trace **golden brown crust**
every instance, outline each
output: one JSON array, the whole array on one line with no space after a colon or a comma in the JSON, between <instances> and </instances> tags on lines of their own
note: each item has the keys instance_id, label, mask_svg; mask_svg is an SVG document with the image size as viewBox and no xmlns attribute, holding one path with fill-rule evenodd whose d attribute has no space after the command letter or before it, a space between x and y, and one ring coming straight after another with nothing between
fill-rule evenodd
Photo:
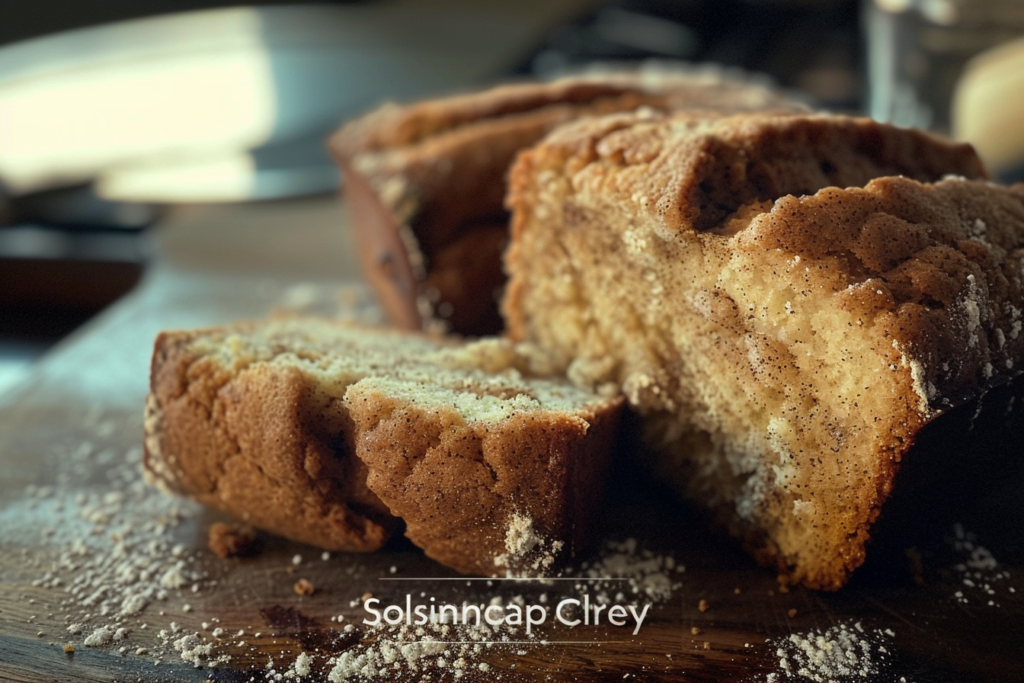
<instances>
[{"instance_id":1,"label":"golden brown crust","mask_svg":"<svg viewBox=\"0 0 1024 683\"><path fill-rule=\"evenodd\" d=\"M1024 335L1020 335L1024 297L1021 268L1024 257L1024 185L1009 187L952 178L928 185L892 177L876 179L863 188L828 188L807 197L782 197L770 211L757 217L736 242L736 255L759 267L780 267L793 256L824 268L802 279L801 286L835 292L836 305L881 329L881 335L913 355L921 367L915 380L927 398L926 418L976 397L985 385L1002 383L1019 372L1014 360L1024 358Z\"/></svg>"},{"instance_id":2,"label":"golden brown crust","mask_svg":"<svg viewBox=\"0 0 1024 683\"><path fill-rule=\"evenodd\" d=\"M406 521L406 535L432 558L463 573L499 576L512 572L544 573L585 548L590 536L590 529L597 515L617 422L620 401L608 401L599 411L572 415L557 413L522 414L495 425L467 425L454 409L427 410L376 392L349 393L350 409L359 434L357 453L369 467L368 486L387 504L393 513ZM527 557L496 563L506 552L506 535L512 519L517 513L529 519L535 534L557 544L536 550L546 557Z\"/></svg>"},{"instance_id":3,"label":"golden brown crust","mask_svg":"<svg viewBox=\"0 0 1024 683\"><path fill-rule=\"evenodd\" d=\"M379 151L408 146L464 125L515 114L532 112L551 105L587 105L598 100L642 93L660 97L672 97L681 107L724 107L735 110L755 110L782 106L797 107L794 101L767 89L721 78L716 75L691 73L671 68L597 72L572 76L545 83L529 82L502 85L483 91L452 96L405 106L389 103L346 125L332 140L332 146L347 158L368 151Z\"/></svg>"},{"instance_id":4,"label":"golden brown crust","mask_svg":"<svg viewBox=\"0 0 1024 683\"><path fill-rule=\"evenodd\" d=\"M985 168L970 144L956 143L919 131L901 129L864 118L786 113L758 113L723 115L710 112L664 114L647 112L618 114L567 124L552 132L541 145L522 154L510 174L508 207L533 207L535 175L543 168L572 177L580 192L602 193L656 222L663 231L710 230L745 205L786 196L811 194L824 187L862 186L874 178L899 175L925 181L936 180L948 174L972 178L987 178ZM525 339L518 289L529 285L525 278L513 278L507 290L503 312L509 335L514 339ZM524 221L513 221L511 249L506 258L506 271L515 272L519 258L517 250ZM581 210L580 216L565 215L566 222L590 220Z\"/></svg>"},{"instance_id":5,"label":"golden brown crust","mask_svg":"<svg viewBox=\"0 0 1024 683\"><path fill-rule=\"evenodd\" d=\"M969 147L863 120L838 117L745 115L717 119L652 115L615 115L563 127L520 157L512 172L513 241L505 259L511 278L504 305L511 335L546 348L581 383L616 382L643 417L647 443L658 453L653 466L683 493L705 505L761 562L776 567L784 579L817 588L838 589L864 560L865 545L903 457L927 420L1015 375L1024 355L1021 327L1024 221L1021 191L958 178L930 184L880 175L896 173L932 181L948 173L984 177L984 170Z\"/></svg>"},{"instance_id":6,"label":"golden brown crust","mask_svg":"<svg viewBox=\"0 0 1024 683\"><path fill-rule=\"evenodd\" d=\"M337 422L342 409L339 401L314 409L312 381L297 369L255 365L236 373L210 358L198 356L188 350L188 343L203 332L164 332L156 339L151 378L151 395L147 405L146 469L160 484L260 528L329 550L371 551L382 546L398 523L365 485L365 467L352 454L351 431L328 433L324 425ZM323 411L336 413L325 420Z\"/></svg>"},{"instance_id":7,"label":"golden brown crust","mask_svg":"<svg viewBox=\"0 0 1024 683\"><path fill-rule=\"evenodd\" d=\"M659 109L703 108L746 110L772 107L801 108L799 104L763 88L669 71L656 76L633 73L616 73L499 87L482 92L404 106L388 104L345 126L331 138L330 147L346 175L345 193L352 208L353 223L358 237L364 270L397 325L414 328L434 320L459 333L475 335L497 332L502 326L495 302L479 293L492 291L504 281L499 259L489 254L478 255L473 270L437 277L438 264L456 261L468 238L481 227L506 223L503 205L506 172L516 153L533 143L558 124L584 116L631 110L644 106ZM411 295L408 279L416 283Z\"/></svg>"}]
</instances>

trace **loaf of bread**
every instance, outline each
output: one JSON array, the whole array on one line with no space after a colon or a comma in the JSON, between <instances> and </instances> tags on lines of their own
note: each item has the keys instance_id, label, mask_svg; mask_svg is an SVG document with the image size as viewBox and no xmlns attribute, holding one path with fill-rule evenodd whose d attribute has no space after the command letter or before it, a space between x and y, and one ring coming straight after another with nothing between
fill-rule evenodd
<instances>
[{"instance_id":1,"label":"loaf of bread","mask_svg":"<svg viewBox=\"0 0 1024 683\"><path fill-rule=\"evenodd\" d=\"M706 108L739 111L769 108L803 109L803 105L760 86L724 79L717 74L651 68L632 72L605 72L544 83L524 83L404 106L388 104L341 128L328 145L344 172L344 192L364 272L395 324L404 329L443 329L469 335L493 334L503 328L496 301L505 280L500 256L508 240L508 218L503 206L508 168L518 151L533 144L556 125L579 117L646 107L669 110Z\"/></svg>"},{"instance_id":2,"label":"loaf of bread","mask_svg":"<svg viewBox=\"0 0 1024 683\"><path fill-rule=\"evenodd\" d=\"M618 385L639 415L653 468L684 495L710 510L761 562L778 569L781 579L823 589L838 589L864 560L869 531L892 487L895 473L925 423L1024 369L1024 187L1006 188L978 180L985 173L970 147L860 119L827 116L747 115L699 119L682 115L628 114L568 124L519 157L510 177L513 240L506 259L510 280L504 305L511 337L542 346L581 386Z\"/></svg>"},{"instance_id":3,"label":"loaf of bread","mask_svg":"<svg viewBox=\"0 0 1024 683\"><path fill-rule=\"evenodd\" d=\"M621 399L600 397L565 382L526 376L527 363L510 344L495 339L460 345L423 336L315 319L282 319L187 332L164 332L156 340L146 412L145 467L153 481L270 532L330 550L370 551L381 547L403 519L407 536L431 557L462 572L487 575L548 570L585 544L604 485Z\"/></svg>"}]
</instances>

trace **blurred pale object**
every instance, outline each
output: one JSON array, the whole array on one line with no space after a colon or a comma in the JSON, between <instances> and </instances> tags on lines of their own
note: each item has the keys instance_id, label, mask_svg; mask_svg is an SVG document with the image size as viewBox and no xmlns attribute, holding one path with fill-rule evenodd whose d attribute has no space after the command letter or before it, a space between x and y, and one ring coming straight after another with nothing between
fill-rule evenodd
<instances>
[{"instance_id":1,"label":"blurred pale object","mask_svg":"<svg viewBox=\"0 0 1024 683\"><path fill-rule=\"evenodd\" d=\"M864 17L868 40L869 100L870 115L874 118L903 126L925 128L946 132L950 131L950 105L954 88L966 63L977 54L1024 34L1024 0L864 0Z\"/></svg>"},{"instance_id":2,"label":"blurred pale object","mask_svg":"<svg viewBox=\"0 0 1024 683\"><path fill-rule=\"evenodd\" d=\"M973 143L992 171L999 173L1014 170L1024 165L1024 39L1019 39L982 54L969 62L956 88L953 100L953 130L955 137Z\"/></svg>"},{"instance_id":3,"label":"blurred pale object","mask_svg":"<svg viewBox=\"0 0 1024 683\"><path fill-rule=\"evenodd\" d=\"M125 165L105 171L95 180L95 192L104 199L121 202L154 202L171 203L243 201L253 199L272 199L307 194L333 191L340 185L340 175L336 165L323 151L324 143L320 135L252 150L243 150L202 157L183 157L152 164L140 163Z\"/></svg>"},{"instance_id":4,"label":"blurred pale object","mask_svg":"<svg viewBox=\"0 0 1024 683\"><path fill-rule=\"evenodd\" d=\"M518 55L537 29L530 21L477 10L472 2L443 12L408 0L367 6L300 6L222 9L150 18L79 30L0 48L0 184L13 194L87 181L107 173L119 175L105 185L124 187L124 172L137 165L151 178L162 163L179 170L198 165L210 172L219 164L229 177L239 177L247 150L328 133L344 119L389 98L409 98L469 84L495 72ZM304 169L329 169L323 150L317 146ZM208 176L207 196L213 199L215 182ZM222 183L230 196L241 186ZM320 188L326 181L323 175L311 185ZM188 176L192 183L203 174L199 171Z\"/></svg>"}]
</instances>

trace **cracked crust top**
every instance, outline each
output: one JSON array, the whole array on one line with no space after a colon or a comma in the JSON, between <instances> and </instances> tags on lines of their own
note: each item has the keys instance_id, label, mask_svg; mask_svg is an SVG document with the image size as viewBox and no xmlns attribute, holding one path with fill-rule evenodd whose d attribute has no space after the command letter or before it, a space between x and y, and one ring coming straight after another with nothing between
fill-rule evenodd
<instances>
[{"instance_id":1,"label":"cracked crust top","mask_svg":"<svg viewBox=\"0 0 1024 683\"><path fill-rule=\"evenodd\" d=\"M346 125L330 139L329 147L344 171L344 189L363 269L395 324L406 329L441 328L469 335L497 333L503 325L497 310L497 296L505 280L499 260L508 238L507 217L503 208L507 171L518 151L536 142L556 125L582 117L649 107L660 110L699 109L738 111L772 108L803 110L804 106L767 88L714 74L664 68L592 73L549 82L506 85L479 92L406 105L387 104Z\"/></svg>"}]
</instances>

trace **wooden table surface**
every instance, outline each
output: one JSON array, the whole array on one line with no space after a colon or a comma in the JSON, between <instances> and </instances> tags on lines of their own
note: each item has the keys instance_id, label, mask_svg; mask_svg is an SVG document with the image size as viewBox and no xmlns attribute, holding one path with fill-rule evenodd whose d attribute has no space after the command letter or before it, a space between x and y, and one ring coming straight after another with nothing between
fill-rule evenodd
<instances>
[{"instance_id":1,"label":"wooden table surface","mask_svg":"<svg viewBox=\"0 0 1024 683\"><path fill-rule=\"evenodd\" d=\"M184 500L173 499L142 485L139 463L143 404L152 339L160 329L201 326L260 316L282 307L330 313L340 301L363 297L340 209L333 197L252 205L182 209L156 233L156 259L139 288L46 356L24 384L0 397L0 681L130 681L289 680L299 652L313 656L309 680L326 680L334 655L366 647L382 635L362 626L361 597L370 592L384 604L403 604L406 592L458 603L522 595L527 603L575 596L588 583L463 582L400 538L375 555L337 554L323 560L318 549L267 536L255 557L221 560L205 549L207 527L222 517ZM668 572L675 585L669 598L655 602L641 630L546 623L534 642L484 648L464 665L396 676L405 680L611 680L764 681L771 680L1024 681L1024 511L1020 447L1003 436L963 442L963 428L931 437L950 446L948 458L917 463L925 473L885 515L890 534L880 537L867 564L841 592L781 591L771 573L756 567L732 542L713 533L701 517L637 475L623 452L605 508L600 543L636 538L637 552L686 567ZM797 662L792 636L855 627L867 649L863 677L787 672L782 661ZM206 659L230 655L224 664L194 668L173 644L192 632L212 645ZM135 591L146 598L139 613L118 613ZM302 577L316 586L313 595L297 595L293 585ZM129 577L121 554L126 548L151 566L134 559ZM184 577L170 581L146 574L156 571ZM84 586L104 589L91 598Z\"/></svg>"}]
</instances>

